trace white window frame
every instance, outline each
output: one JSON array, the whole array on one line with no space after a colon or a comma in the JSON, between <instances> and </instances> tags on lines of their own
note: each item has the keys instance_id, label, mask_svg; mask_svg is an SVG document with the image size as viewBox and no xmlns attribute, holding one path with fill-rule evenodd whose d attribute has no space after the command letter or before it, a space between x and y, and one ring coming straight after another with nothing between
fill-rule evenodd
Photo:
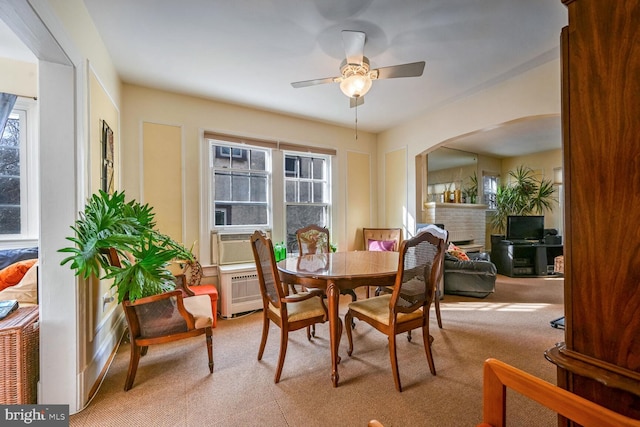
<instances>
[{"instance_id":1,"label":"white window frame","mask_svg":"<svg viewBox=\"0 0 640 427\"><path fill-rule=\"evenodd\" d=\"M230 142L211 138L207 138L208 146L209 171L210 187L208 198L209 200L207 212L208 223L210 231L241 230L249 230L271 228L272 224L273 201L272 196L272 172L273 154L271 149L263 147L244 144L237 144ZM217 168L214 164L214 159L220 146L228 147L232 148L232 157L239 158L242 156L233 155L234 148L262 150L266 153L265 163L266 189L267 224L255 224L233 225L215 226L215 175L216 171L221 170L232 172L238 172L245 173L249 170L243 169ZM251 171L257 173L262 173L262 171Z\"/></svg>"},{"instance_id":2,"label":"white window frame","mask_svg":"<svg viewBox=\"0 0 640 427\"><path fill-rule=\"evenodd\" d=\"M21 233L17 234L0 234L0 244L4 247L37 246L39 234L39 158L38 115L37 102L33 99L18 97L10 117L17 114L20 121L20 153Z\"/></svg>"},{"instance_id":3,"label":"white window frame","mask_svg":"<svg viewBox=\"0 0 640 427\"><path fill-rule=\"evenodd\" d=\"M500 185L500 174L495 172L483 171L482 178L482 203L486 204L489 210L496 210L496 206L492 205L492 204L487 198L491 195L494 199L494 205L495 203L495 198L497 193L497 189ZM485 190L485 180L488 179L492 182L493 191L488 193Z\"/></svg>"},{"instance_id":4,"label":"white window frame","mask_svg":"<svg viewBox=\"0 0 640 427\"><path fill-rule=\"evenodd\" d=\"M326 207L326 224L318 224L331 230L332 214L332 196L331 192L332 162L332 156L324 154L302 152L287 150L283 150L282 166L283 174L283 200L284 228L285 238L288 226L287 210L288 206L317 206ZM312 178L290 178L286 176L286 158L288 155L298 157L319 158L324 160L325 168L324 179L321 180ZM286 187L287 183L292 181L299 182L311 182L311 188L313 191L313 183L322 182L324 187L324 202L288 202L286 199Z\"/></svg>"}]
</instances>

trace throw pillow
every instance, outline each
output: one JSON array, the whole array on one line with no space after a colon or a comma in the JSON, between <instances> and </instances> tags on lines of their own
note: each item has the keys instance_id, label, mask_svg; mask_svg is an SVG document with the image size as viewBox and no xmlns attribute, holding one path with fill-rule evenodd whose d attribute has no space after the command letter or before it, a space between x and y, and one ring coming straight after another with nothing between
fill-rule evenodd
<instances>
[{"instance_id":1,"label":"throw pillow","mask_svg":"<svg viewBox=\"0 0 640 427\"><path fill-rule=\"evenodd\" d=\"M447 252L451 255L457 258L462 261L469 261L470 259L469 257L463 250L451 243L450 242Z\"/></svg>"},{"instance_id":2,"label":"throw pillow","mask_svg":"<svg viewBox=\"0 0 640 427\"><path fill-rule=\"evenodd\" d=\"M27 272L38 260L36 259L30 259L26 260L19 261L8 266L0 271L0 291L8 287L13 286L19 283Z\"/></svg>"},{"instance_id":3,"label":"throw pillow","mask_svg":"<svg viewBox=\"0 0 640 427\"><path fill-rule=\"evenodd\" d=\"M28 270L22 279L15 285L0 291L0 300L9 300L14 299L18 301L20 305L25 305L27 304L34 305L38 303L37 292L37 262L28 269Z\"/></svg>"},{"instance_id":4,"label":"throw pillow","mask_svg":"<svg viewBox=\"0 0 640 427\"><path fill-rule=\"evenodd\" d=\"M395 244L396 244L395 240L377 240L369 239L367 246L369 251L395 251Z\"/></svg>"}]
</instances>

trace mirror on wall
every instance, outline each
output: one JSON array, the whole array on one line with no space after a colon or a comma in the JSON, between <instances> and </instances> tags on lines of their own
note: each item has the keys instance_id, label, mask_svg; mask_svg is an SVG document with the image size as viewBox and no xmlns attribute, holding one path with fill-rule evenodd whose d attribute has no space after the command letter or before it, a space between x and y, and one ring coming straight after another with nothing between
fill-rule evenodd
<instances>
[{"instance_id":1,"label":"mirror on wall","mask_svg":"<svg viewBox=\"0 0 640 427\"><path fill-rule=\"evenodd\" d=\"M426 202L457 202L475 203L477 195L477 186L475 193L472 191L473 187L472 177L477 175L477 168L478 158L477 154L460 150L445 147L441 147L432 151L427 154L427 189ZM455 190L460 190L455 201ZM447 201L445 199L447 196L451 198Z\"/></svg>"}]
</instances>

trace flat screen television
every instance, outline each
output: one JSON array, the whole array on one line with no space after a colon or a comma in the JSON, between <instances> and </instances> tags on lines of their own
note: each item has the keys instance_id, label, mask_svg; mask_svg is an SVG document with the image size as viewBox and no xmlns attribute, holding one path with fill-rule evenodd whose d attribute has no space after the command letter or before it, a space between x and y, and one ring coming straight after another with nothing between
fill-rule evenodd
<instances>
[{"instance_id":1,"label":"flat screen television","mask_svg":"<svg viewBox=\"0 0 640 427\"><path fill-rule=\"evenodd\" d=\"M506 239L509 240L516 241L529 240L541 241L544 237L544 216L507 216Z\"/></svg>"}]
</instances>

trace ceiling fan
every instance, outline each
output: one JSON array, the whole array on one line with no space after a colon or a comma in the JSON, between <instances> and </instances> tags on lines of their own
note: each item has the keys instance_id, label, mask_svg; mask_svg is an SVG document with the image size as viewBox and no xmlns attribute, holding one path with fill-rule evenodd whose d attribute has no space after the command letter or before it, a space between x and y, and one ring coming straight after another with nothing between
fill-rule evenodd
<instances>
[{"instance_id":1,"label":"ceiling fan","mask_svg":"<svg viewBox=\"0 0 640 427\"><path fill-rule=\"evenodd\" d=\"M373 80L404 77L418 77L422 75L425 65L424 61L417 62L385 67L370 70L370 62L364 54L364 47L366 39L366 33L358 31L342 30L342 36L346 57L342 62L340 69L341 76L294 82L290 84L295 88L299 88L328 83L340 83L340 87L343 93L350 98L350 106L354 107L364 103L364 96L371 88Z\"/></svg>"}]
</instances>

